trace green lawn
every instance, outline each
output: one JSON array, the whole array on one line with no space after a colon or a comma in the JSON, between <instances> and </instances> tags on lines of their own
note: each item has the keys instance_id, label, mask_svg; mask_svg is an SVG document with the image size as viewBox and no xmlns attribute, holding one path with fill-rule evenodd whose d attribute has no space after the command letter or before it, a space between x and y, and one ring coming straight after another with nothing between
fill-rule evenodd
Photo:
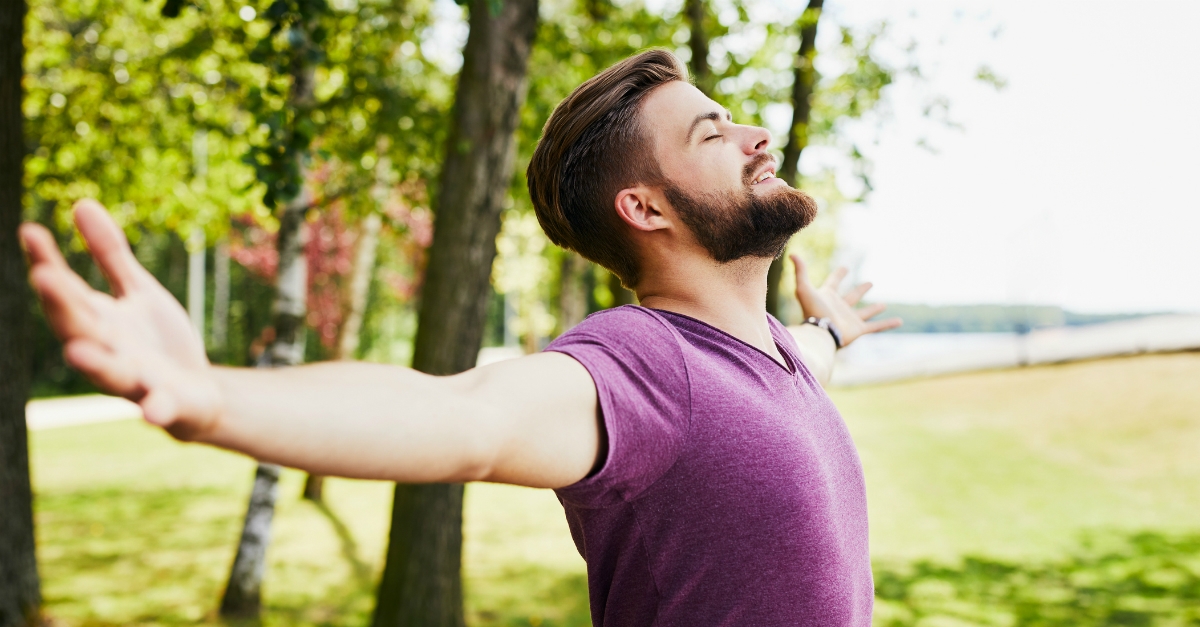
<instances>
[{"instance_id":1,"label":"green lawn","mask_svg":"<svg viewBox=\"0 0 1200 627\"><path fill-rule=\"evenodd\" d=\"M1200 412L1200 353L1109 360L837 390L833 394L858 443L867 476L880 603L876 625L1200 625ZM237 538L252 473L251 461L206 447L181 445L141 423L121 422L32 433L40 559L48 612L66 625L191 624L210 622ZM298 499L302 474L284 473L265 590L268 625L366 625L387 531L391 490L383 483L330 480L326 509ZM552 492L483 484L468 486L464 556L470 625L588 625L585 572Z\"/></svg>"}]
</instances>

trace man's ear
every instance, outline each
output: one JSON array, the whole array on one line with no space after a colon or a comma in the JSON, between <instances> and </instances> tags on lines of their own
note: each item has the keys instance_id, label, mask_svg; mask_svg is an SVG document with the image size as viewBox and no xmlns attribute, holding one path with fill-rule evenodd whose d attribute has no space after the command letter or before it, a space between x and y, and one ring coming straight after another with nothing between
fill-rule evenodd
<instances>
[{"instance_id":1,"label":"man's ear","mask_svg":"<svg viewBox=\"0 0 1200 627\"><path fill-rule=\"evenodd\" d=\"M636 230L643 231L653 231L669 227L669 223L660 210L663 199L660 191L644 186L637 186L624 189L618 192L615 199L615 208L619 217L630 226Z\"/></svg>"}]
</instances>

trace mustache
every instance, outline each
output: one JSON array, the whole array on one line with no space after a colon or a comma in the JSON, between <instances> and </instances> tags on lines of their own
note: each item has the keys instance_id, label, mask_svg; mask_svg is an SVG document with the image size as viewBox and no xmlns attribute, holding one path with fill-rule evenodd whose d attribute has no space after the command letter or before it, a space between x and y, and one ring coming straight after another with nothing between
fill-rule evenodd
<instances>
[{"instance_id":1,"label":"mustache","mask_svg":"<svg viewBox=\"0 0 1200 627\"><path fill-rule=\"evenodd\" d=\"M764 152L759 154L746 165L743 170L743 181L745 185L750 186L755 175L763 166L769 163L777 165L775 157L772 154Z\"/></svg>"}]
</instances>

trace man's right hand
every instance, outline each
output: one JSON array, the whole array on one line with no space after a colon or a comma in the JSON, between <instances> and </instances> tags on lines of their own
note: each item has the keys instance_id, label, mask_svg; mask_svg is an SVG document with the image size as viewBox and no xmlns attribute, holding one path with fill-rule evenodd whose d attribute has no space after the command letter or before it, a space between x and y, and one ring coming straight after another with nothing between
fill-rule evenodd
<instances>
[{"instance_id":1,"label":"man's right hand","mask_svg":"<svg viewBox=\"0 0 1200 627\"><path fill-rule=\"evenodd\" d=\"M40 298L50 326L64 344L65 360L105 391L139 403L147 421L162 426L178 439L199 439L216 425L221 409L220 391L214 380L201 338L195 332L184 309L163 286L137 262L122 232L102 205L92 200L82 200L74 206L75 221L100 269L105 273L113 292L112 296L91 288L81 277L69 268L49 230L31 222L20 226L20 236L29 254L31 284Z\"/></svg>"}]
</instances>

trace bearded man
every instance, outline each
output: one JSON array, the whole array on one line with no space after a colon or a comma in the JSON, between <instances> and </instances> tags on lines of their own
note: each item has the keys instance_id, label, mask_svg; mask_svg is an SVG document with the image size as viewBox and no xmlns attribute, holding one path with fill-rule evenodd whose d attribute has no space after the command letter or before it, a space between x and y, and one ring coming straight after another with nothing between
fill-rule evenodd
<instances>
[{"instance_id":1,"label":"bearded man","mask_svg":"<svg viewBox=\"0 0 1200 627\"><path fill-rule=\"evenodd\" d=\"M824 390L836 349L865 334L897 326L897 320L871 322L882 306L854 309L869 284L839 295L840 270L820 289L810 284L797 257L797 295L808 321L794 336L764 310L768 266L818 210L811 198L777 179L767 130L743 125L689 83L683 65L667 51L649 51L627 59L580 86L552 113L528 170L529 189L539 220L550 239L613 271L641 302L596 313L552 342L545 352L443 378L400 367L338 361L276 371L211 367L182 307L135 261L120 230L97 203L84 201L76 209L77 224L114 287L116 299L92 290L67 267L47 230L28 223L21 231L33 265L30 276L70 362L106 390L140 403L147 420L179 437L243 452L258 459L322 474L410 483L488 481L555 489L586 565L595 627L738 625L755 626L867 627L874 595L868 553L866 498L860 462L844 423Z\"/></svg>"}]
</instances>

